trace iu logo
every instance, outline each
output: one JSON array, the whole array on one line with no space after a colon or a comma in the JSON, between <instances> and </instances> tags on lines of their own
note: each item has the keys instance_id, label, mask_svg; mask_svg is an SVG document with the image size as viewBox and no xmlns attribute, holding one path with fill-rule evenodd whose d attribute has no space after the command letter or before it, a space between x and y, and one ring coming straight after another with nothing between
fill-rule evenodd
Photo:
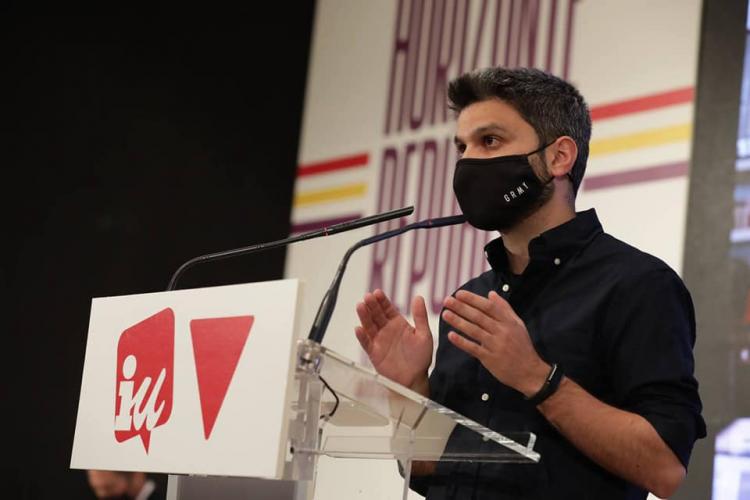
<instances>
[{"instance_id":1,"label":"iu logo","mask_svg":"<svg viewBox=\"0 0 750 500\"><path fill-rule=\"evenodd\" d=\"M174 314L171 308L167 308L125 330L121 335L118 342L114 433L117 441L122 442L139 435L148 454L151 434L153 429L166 423L169 419L172 408L174 349Z\"/></svg>"},{"instance_id":2,"label":"iu logo","mask_svg":"<svg viewBox=\"0 0 750 500\"><path fill-rule=\"evenodd\" d=\"M167 423L170 417L173 403L173 384L175 317L172 308L167 308L125 330L120 336L117 351L116 397L114 431L116 440L120 443L139 435L148 454L152 429ZM190 322L191 335L205 439L209 440L254 321L254 316L227 317L195 319Z\"/></svg>"}]
</instances>

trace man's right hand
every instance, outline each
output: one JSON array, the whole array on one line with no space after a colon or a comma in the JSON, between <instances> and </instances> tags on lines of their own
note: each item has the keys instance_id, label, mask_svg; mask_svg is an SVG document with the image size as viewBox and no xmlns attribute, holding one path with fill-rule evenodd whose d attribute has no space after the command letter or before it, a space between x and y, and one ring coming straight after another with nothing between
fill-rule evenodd
<instances>
[{"instance_id":1,"label":"man's right hand","mask_svg":"<svg viewBox=\"0 0 750 500\"><path fill-rule=\"evenodd\" d=\"M426 392L427 372L432 360L433 341L428 322L427 312L424 299L418 296L412 300L413 327L389 300L381 289L365 295L364 302L359 303L356 308L361 324L355 328L355 334L377 372L400 384L422 393Z\"/></svg>"}]
</instances>

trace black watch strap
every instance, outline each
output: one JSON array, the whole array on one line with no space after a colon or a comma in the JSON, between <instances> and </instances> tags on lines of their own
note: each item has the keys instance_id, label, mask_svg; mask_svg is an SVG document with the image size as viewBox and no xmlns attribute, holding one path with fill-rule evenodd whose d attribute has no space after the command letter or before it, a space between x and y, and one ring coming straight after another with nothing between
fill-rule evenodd
<instances>
[{"instance_id":1,"label":"black watch strap","mask_svg":"<svg viewBox=\"0 0 750 500\"><path fill-rule=\"evenodd\" d=\"M553 364L549 373L544 383L539 391L535 395L525 399L536 407L553 394L558 388L563 376L563 371L557 363Z\"/></svg>"}]
</instances>

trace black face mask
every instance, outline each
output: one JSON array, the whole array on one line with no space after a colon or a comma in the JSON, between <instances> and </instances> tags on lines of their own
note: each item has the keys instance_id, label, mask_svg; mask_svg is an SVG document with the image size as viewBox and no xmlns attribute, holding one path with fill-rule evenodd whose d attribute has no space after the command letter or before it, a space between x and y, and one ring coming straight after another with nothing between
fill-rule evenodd
<instances>
[{"instance_id":1,"label":"black face mask","mask_svg":"<svg viewBox=\"0 0 750 500\"><path fill-rule=\"evenodd\" d=\"M495 230L502 231L511 228L528 216L546 201L551 194L545 187L555 178L553 177L543 183L536 175L528 160L529 156L543 151L551 143L527 154L502 156L483 159L466 158L457 161L453 181L453 187L459 206L471 225L482 230Z\"/></svg>"}]
</instances>

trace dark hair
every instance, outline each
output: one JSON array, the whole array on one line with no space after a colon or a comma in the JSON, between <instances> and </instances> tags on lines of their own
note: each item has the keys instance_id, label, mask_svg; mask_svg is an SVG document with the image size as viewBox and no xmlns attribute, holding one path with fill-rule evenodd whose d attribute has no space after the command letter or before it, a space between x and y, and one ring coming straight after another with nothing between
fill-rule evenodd
<instances>
[{"instance_id":1,"label":"dark hair","mask_svg":"<svg viewBox=\"0 0 750 500\"><path fill-rule=\"evenodd\" d=\"M574 195L578 190L584 176L589 150L589 142L591 134L591 120L587 104L574 86L562 79L538 69L526 68L509 69L500 67L474 70L451 81L448 87L448 96L450 109L459 112L473 103L494 98L498 98L514 107L518 112L535 130L542 146L561 136L569 136L577 143L578 155L570 173Z\"/></svg>"}]
</instances>

